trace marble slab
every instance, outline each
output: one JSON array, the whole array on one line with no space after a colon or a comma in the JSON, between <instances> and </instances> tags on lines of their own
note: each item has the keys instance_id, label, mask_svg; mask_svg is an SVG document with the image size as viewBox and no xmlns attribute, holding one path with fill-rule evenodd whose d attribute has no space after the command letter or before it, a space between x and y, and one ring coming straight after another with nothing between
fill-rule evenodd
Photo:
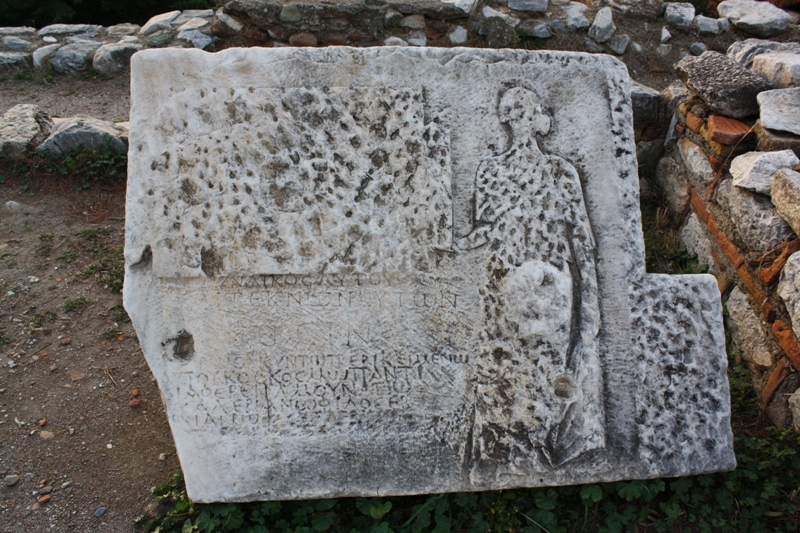
<instances>
[{"instance_id":1,"label":"marble slab","mask_svg":"<svg viewBox=\"0 0 800 533\"><path fill-rule=\"evenodd\" d=\"M197 502L376 496L498 489L684 475L735 468L721 303L715 279L707 275L669 277L645 273L629 81L625 65L610 56L515 50L368 48L305 49L147 50L133 56L124 301L164 399L190 497Z\"/></svg>"}]
</instances>

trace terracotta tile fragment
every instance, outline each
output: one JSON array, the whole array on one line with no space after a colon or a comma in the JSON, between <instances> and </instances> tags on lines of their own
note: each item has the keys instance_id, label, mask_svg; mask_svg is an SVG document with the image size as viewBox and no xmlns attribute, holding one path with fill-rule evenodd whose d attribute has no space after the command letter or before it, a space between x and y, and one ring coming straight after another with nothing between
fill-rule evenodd
<instances>
[{"instance_id":1,"label":"terracotta tile fragment","mask_svg":"<svg viewBox=\"0 0 800 533\"><path fill-rule=\"evenodd\" d=\"M699 133L704 123L703 119L700 118L690 111L686 116L686 126L694 132Z\"/></svg>"},{"instance_id":2,"label":"terracotta tile fragment","mask_svg":"<svg viewBox=\"0 0 800 533\"><path fill-rule=\"evenodd\" d=\"M708 127L710 136L713 141L726 145L733 145L739 142L753 138L754 133L750 127L740 121L733 119L717 115L711 115L708 120Z\"/></svg>"}]
</instances>

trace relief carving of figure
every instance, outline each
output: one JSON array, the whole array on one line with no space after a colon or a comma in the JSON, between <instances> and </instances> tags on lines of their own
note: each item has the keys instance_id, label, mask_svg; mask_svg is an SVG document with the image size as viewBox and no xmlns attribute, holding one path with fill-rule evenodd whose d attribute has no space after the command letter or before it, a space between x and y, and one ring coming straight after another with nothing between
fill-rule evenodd
<instances>
[{"instance_id":1,"label":"relief carving of figure","mask_svg":"<svg viewBox=\"0 0 800 533\"><path fill-rule=\"evenodd\" d=\"M482 251L485 270L484 284L479 289L483 307L484 323L477 367L475 420L470 453L473 480L477 482L486 477L519 476L537 470L555 468L605 444L602 371L598 351L599 312L594 240L577 171L565 158L541 152L535 136L548 134L552 123L534 92L523 87L514 87L501 94L498 107L499 120L506 126L510 143L502 153L485 158L478 167L475 186L473 230L456 244L459 249Z\"/></svg>"}]
</instances>

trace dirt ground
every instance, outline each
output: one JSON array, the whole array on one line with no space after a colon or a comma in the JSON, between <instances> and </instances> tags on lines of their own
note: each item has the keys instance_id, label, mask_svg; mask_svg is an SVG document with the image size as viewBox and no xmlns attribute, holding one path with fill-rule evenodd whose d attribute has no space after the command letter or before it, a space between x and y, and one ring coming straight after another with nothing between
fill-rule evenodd
<instances>
[{"instance_id":1,"label":"dirt ground","mask_svg":"<svg viewBox=\"0 0 800 533\"><path fill-rule=\"evenodd\" d=\"M30 195L9 183L0 187L0 431L0 531L20 533L53 531L122 532L133 530L132 522L147 506L151 488L165 481L179 469L160 394L137 342L133 329L121 305L121 295L110 291L117 288L120 273L112 268L121 265L124 221L124 190L114 192L43 190Z\"/></svg>"}]
</instances>

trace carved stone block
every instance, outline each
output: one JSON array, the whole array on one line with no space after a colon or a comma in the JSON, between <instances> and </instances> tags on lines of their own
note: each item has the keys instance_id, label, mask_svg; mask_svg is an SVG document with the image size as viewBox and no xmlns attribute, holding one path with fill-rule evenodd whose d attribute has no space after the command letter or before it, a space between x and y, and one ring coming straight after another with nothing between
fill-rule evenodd
<instances>
[{"instance_id":1,"label":"carved stone block","mask_svg":"<svg viewBox=\"0 0 800 533\"><path fill-rule=\"evenodd\" d=\"M734 467L722 315L716 280L710 276L658 276L645 274L629 82L624 64L608 56L490 49L325 48L321 49L230 49L213 55L193 50L147 50L133 57L124 301L164 398L190 496L199 502L394 495L581 483L728 470Z\"/></svg>"}]
</instances>

